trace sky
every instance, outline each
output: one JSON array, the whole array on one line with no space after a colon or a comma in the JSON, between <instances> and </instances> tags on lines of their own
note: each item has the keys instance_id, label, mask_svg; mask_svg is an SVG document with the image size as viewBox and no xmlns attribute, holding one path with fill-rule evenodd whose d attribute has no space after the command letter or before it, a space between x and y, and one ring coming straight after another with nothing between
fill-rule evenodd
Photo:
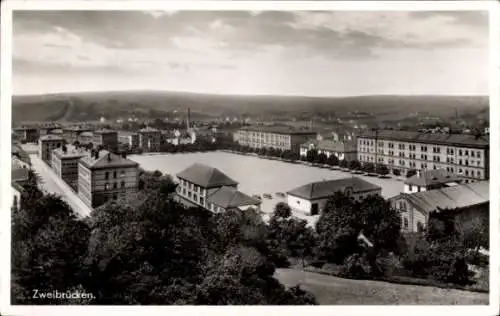
<instances>
[{"instance_id":1,"label":"sky","mask_svg":"<svg viewBox=\"0 0 500 316\"><path fill-rule=\"evenodd\" d=\"M488 95L489 72L488 13L476 11L371 11L144 11L14 11L13 16L13 94L40 94L64 92L138 90L185 91L198 93L333 96L388 94Z\"/></svg>"}]
</instances>

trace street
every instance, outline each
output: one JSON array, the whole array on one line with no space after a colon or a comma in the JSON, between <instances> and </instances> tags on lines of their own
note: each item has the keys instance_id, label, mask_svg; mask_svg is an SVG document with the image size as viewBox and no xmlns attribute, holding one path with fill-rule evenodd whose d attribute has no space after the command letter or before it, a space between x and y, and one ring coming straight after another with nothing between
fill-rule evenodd
<instances>
[{"instance_id":1,"label":"street","mask_svg":"<svg viewBox=\"0 0 500 316\"><path fill-rule=\"evenodd\" d=\"M60 196L63 200L67 202L77 215L84 218L90 214L91 210L78 196L62 179L58 178L51 168L36 155L30 155L32 167L39 176L41 181L40 186L44 193L51 193Z\"/></svg>"}]
</instances>

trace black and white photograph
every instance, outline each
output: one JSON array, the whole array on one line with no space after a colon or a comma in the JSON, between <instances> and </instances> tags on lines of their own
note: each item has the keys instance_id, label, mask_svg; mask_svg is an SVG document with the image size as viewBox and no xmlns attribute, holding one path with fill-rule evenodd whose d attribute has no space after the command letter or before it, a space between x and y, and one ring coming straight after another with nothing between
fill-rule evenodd
<instances>
[{"instance_id":1,"label":"black and white photograph","mask_svg":"<svg viewBox=\"0 0 500 316\"><path fill-rule=\"evenodd\" d=\"M1 315L25 315L43 305L70 315L69 307L96 308L115 306L257 306L326 305L332 308L329 314L343 314L334 308L354 306L477 306L469 315L498 314L498 200L490 204L490 194L498 194L498 97L498 57L491 52L500 39L495 1L421 6L410 2L339 4L333 2L213 1L199 4L137 1L79 1L12 1L2 4L1 230L2 260Z\"/></svg>"}]
</instances>

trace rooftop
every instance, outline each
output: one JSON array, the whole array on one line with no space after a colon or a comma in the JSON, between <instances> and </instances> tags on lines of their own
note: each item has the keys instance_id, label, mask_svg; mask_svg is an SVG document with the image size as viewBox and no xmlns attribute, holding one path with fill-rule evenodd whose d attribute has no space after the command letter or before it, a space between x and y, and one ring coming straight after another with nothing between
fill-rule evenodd
<instances>
[{"instance_id":1,"label":"rooftop","mask_svg":"<svg viewBox=\"0 0 500 316\"><path fill-rule=\"evenodd\" d=\"M279 134L294 135L316 135L317 133L316 131L310 130L303 130L290 127L286 126L248 126L240 128L240 130L247 131L251 131L262 132Z\"/></svg>"},{"instance_id":2,"label":"rooftop","mask_svg":"<svg viewBox=\"0 0 500 316\"><path fill-rule=\"evenodd\" d=\"M213 203L226 209L231 208L236 208L241 206L250 205L260 205L261 201L257 199L251 197L239 191L235 187L222 186L207 198L207 201Z\"/></svg>"},{"instance_id":3,"label":"rooftop","mask_svg":"<svg viewBox=\"0 0 500 316\"><path fill-rule=\"evenodd\" d=\"M62 148L58 148L53 150L53 154L62 159L80 158L87 155L90 155L90 151L86 151L85 149L76 149L75 147L71 146L67 146L67 148L66 153Z\"/></svg>"},{"instance_id":4,"label":"rooftop","mask_svg":"<svg viewBox=\"0 0 500 316\"><path fill-rule=\"evenodd\" d=\"M454 182L459 182L463 179L461 177L453 173L447 171L443 169L438 169L434 170L429 170L421 171L415 175L405 180L405 184L408 184L420 186L429 186Z\"/></svg>"},{"instance_id":5,"label":"rooftop","mask_svg":"<svg viewBox=\"0 0 500 316\"><path fill-rule=\"evenodd\" d=\"M353 193L358 193L375 190L380 190L380 187L362 179L355 177L347 178L326 181L314 182L296 188L286 193L288 194L309 200L324 198L331 196L336 192L342 192L350 188Z\"/></svg>"},{"instance_id":6,"label":"rooftop","mask_svg":"<svg viewBox=\"0 0 500 316\"><path fill-rule=\"evenodd\" d=\"M80 136L85 137L93 137L93 133L89 131L85 132L84 132L80 134Z\"/></svg>"},{"instance_id":7,"label":"rooftop","mask_svg":"<svg viewBox=\"0 0 500 316\"><path fill-rule=\"evenodd\" d=\"M104 128L100 128L102 129L99 129L95 131L94 130L94 134L104 134L117 133L117 131L109 129Z\"/></svg>"},{"instance_id":8,"label":"rooftop","mask_svg":"<svg viewBox=\"0 0 500 316\"><path fill-rule=\"evenodd\" d=\"M88 168L91 169L99 169L121 167L137 167L138 163L131 160L115 154L110 152L106 150L99 150L97 158L90 152L90 154L85 156L81 158L80 162Z\"/></svg>"},{"instance_id":9,"label":"rooftop","mask_svg":"<svg viewBox=\"0 0 500 316\"><path fill-rule=\"evenodd\" d=\"M357 138L374 138L376 137L381 140L385 140L404 141L422 143L449 145L478 148L489 148L489 138L484 136L475 137L475 135L467 134L430 133L426 133L410 131L382 130L378 130L377 136L375 131L363 131Z\"/></svg>"},{"instance_id":10,"label":"rooftop","mask_svg":"<svg viewBox=\"0 0 500 316\"><path fill-rule=\"evenodd\" d=\"M192 165L186 169L177 174L177 177L183 179L200 186L206 188L210 188L224 186L233 186L238 184L237 182L230 178L226 175L216 168L197 163Z\"/></svg>"},{"instance_id":11,"label":"rooftop","mask_svg":"<svg viewBox=\"0 0 500 316\"><path fill-rule=\"evenodd\" d=\"M428 213L436 210L465 208L471 206L489 203L489 181L481 181L472 183L464 184L451 187L409 194L402 194L411 204Z\"/></svg>"},{"instance_id":12,"label":"rooftop","mask_svg":"<svg viewBox=\"0 0 500 316\"><path fill-rule=\"evenodd\" d=\"M160 132L159 130L148 126L140 130L141 133L148 132Z\"/></svg>"},{"instance_id":13,"label":"rooftop","mask_svg":"<svg viewBox=\"0 0 500 316\"><path fill-rule=\"evenodd\" d=\"M63 137L62 137L58 135L46 134L48 135L45 135L41 137L40 136L40 140L44 141L53 140L57 140L61 141L64 140Z\"/></svg>"},{"instance_id":14,"label":"rooftop","mask_svg":"<svg viewBox=\"0 0 500 316\"><path fill-rule=\"evenodd\" d=\"M86 126L72 126L64 128L64 130L69 131L92 131L93 129L92 127Z\"/></svg>"}]
</instances>

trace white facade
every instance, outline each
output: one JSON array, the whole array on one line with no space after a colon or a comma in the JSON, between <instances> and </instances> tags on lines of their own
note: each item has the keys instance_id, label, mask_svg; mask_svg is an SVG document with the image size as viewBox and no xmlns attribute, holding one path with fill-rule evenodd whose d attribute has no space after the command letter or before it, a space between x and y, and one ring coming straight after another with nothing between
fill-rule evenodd
<instances>
[{"instance_id":1,"label":"white facade","mask_svg":"<svg viewBox=\"0 0 500 316\"><path fill-rule=\"evenodd\" d=\"M413 193L427 191L426 187L424 186L420 186L408 184L405 184L404 187L404 193Z\"/></svg>"}]
</instances>

